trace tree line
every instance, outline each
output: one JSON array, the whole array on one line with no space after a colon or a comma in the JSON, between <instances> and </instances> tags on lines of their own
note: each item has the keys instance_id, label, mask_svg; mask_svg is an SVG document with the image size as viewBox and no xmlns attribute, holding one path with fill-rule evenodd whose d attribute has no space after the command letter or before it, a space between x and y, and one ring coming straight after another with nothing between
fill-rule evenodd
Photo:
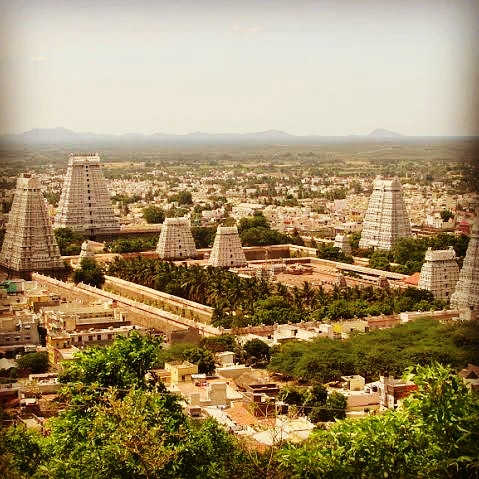
<instances>
[{"instance_id":1,"label":"tree line","mask_svg":"<svg viewBox=\"0 0 479 479\"><path fill-rule=\"evenodd\" d=\"M408 367L418 364L427 365L437 362L448 364L460 369L469 363L479 364L479 320L464 322L445 324L433 319L419 319L390 329L371 331L367 334L353 334L349 339L341 341L324 338L320 338L307 342L292 342L284 344L271 358L268 368L271 372L275 372L302 381L323 383L338 380L344 375L360 374L368 381L377 380L381 374L392 374L398 376Z\"/></svg>"}]
</instances>

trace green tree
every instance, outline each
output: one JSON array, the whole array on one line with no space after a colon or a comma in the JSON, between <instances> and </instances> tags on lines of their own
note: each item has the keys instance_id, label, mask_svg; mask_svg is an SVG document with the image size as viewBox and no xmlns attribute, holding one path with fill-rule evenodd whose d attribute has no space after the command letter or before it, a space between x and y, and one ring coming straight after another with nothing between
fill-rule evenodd
<instances>
[{"instance_id":1,"label":"green tree","mask_svg":"<svg viewBox=\"0 0 479 479\"><path fill-rule=\"evenodd\" d=\"M97 384L103 387L114 387L122 389L135 387L146 388L145 375L149 369L160 365L161 361L160 353L162 344L160 339L142 335L134 331L127 337L119 336L109 345L105 347L92 347L76 353L74 361L64 363L60 380L65 383L80 383L88 385Z\"/></svg>"},{"instance_id":2,"label":"green tree","mask_svg":"<svg viewBox=\"0 0 479 479\"><path fill-rule=\"evenodd\" d=\"M170 201L175 201L177 202L179 206L188 205L192 205L193 203L192 198L192 194L190 191L184 190L170 197Z\"/></svg>"},{"instance_id":3,"label":"green tree","mask_svg":"<svg viewBox=\"0 0 479 479\"><path fill-rule=\"evenodd\" d=\"M89 257L84 257L80 263L80 268L73 272L72 278L75 283L81 283L79 282L100 288L104 284L105 280L103 269L96 262L95 258Z\"/></svg>"},{"instance_id":4,"label":"green tree","mask_svg":"<svg viewBox=\"0 0 479 479\"><path fill-rule=\"evenodd\" d=\"M300 406L304 406L307 396L307 392L304 388L300 388L292 386L286 386L282 388L278 394L278 399L289 405Z\"/></svg>"},{"instance_id":5,"label":"green tree","mask_svg":"<svg viewBox=\"0 0 479 479\"><path fill-rule=\"evenodd\" d=\"M479 402L477 396L469 393L459 377L444 367L435 364L427 367L417 367L414 375L410 375L420 389L404 401L403 409L361 419L340 421L327 430L318 430L313 433L310 440L298 446L287 446L279 452L279 460L282 471L289 474L292 479L334 478L341 477L349 478L398 479L413 477L425 477L438 479L455 478L475 478L479 472L479 449L478 434L475 426L479 419Z\"/></svg>"},{"instance_id":6,"label":"green tree","mask_svg":"<svg viewBox=\"0 0 479 479\"><path fill-rule=\"evenodd\" d=\"M387 252L382 251L380 250L376 250L372 255L369 260L369 267L371 268L383 270L389 270L390 266Z\"/></svg>"},{"instance_id":7,"label":"green tree","mask_svg":"<svg viewBox=\"0 0 479 479\"><path fill-rule=\"evenodd\" d=\"M183 353L185 360L198 365L198 372L201 374L205 374L210 375L214 373L215 369L215 362L213 354L208 349L204 348L196 347L185 349Z\"/></svg>"},{"instance_id":8,"label":"green tree","mask_svg":"<svg viewBox=\"0 0 479 479\"><path fill-rule=\"evenodd\" d=\"M267 343L259 339L255 338L254 339L247 341L243 347L246 354L246 358L248 362L255 364L259 362L265 362L269 360L270 356L270 348Z\"/></svg>"},{"instance_id":9,"label":"green tree","mask_svg":"<svg viewBox=\"0 0 479 479\"><path fill-rule=\"evenodd\" d=\"M213 246L214 239L216 232L216 227L192 227L191 229L192 233L195 243L196 248L207 248Z\"/></svg>"},{"instance_id":10,"label":"green tree","mask_svg":"<svg viewBox=\"0 0 479 479\"><path fill-rule=\"evenodd\" d=\"M18 368L27 368L31 369L31 372L35 374L39 373L43 373L47 371L49 367L48 354L47 352L36 352L32 353L27 353L16 360Z\"/></svg>"},{"instance_id":11,"label":"green tree","mask_svg":"<svg viewBox=\"0 0 479 479\"><path fill-rule=\"evenodd\" d=\"M162 208L153 205L147 207L142 210L143 216L146 222L150 224L154 224L163 223L165 218L165 213Z\"/></svg>"},{"instance_id":12,"label":"green tree","mask_svg":"<svg viewBox=\"0 0 479 479\"><path fill-rule=\"evenodd\" d=\"M82 234L75 232L70 228L58 228L54 230L54 234L57 242L60 249L60 254L64 256L73 255L78 255L81 250L81 245L85 239L85 238Z\"/></svg>"},{"instance_id":13,"label":"green tree","mask_svg":"<svg viewBox=\"0 0 479 479\"><path fill-rule=\"evenodd\" d=\"M454 215L450 210L446 209L445 209L440 212L440 215L443 222L448 222L449 220L450 219L454 217Z\"/></svg>"}]
</instances>

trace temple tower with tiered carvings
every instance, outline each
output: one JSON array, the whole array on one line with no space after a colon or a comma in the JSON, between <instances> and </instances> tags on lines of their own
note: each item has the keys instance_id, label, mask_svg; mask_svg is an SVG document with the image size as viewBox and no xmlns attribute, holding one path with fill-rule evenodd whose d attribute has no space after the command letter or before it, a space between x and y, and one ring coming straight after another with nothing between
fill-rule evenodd
<instances>
[{"instance_id":1,"label":"temple tower with tiered carvings","mask_svg":"<svg viewBox=\"0 0 479 479\"><path fill-rule=\"evenodd\" d=\"M244 251L243 251L238 231L236 226L229 227L225 226L218 226L213 246L209 260L209 265L216 267L238 267L245 266L247 263Z\"/></svg>"},{"instance_id":2,"label":"temple tower with tiered carvings","mask_svg":"<svg viewBox=\"0 0 479 479\"><path fill-rule=\"evenodd\" d=\"M468 247L455 289L450 301L451 307L458 309L468 309L472 311L479 311L479 217L474 222Z\"/></svg>"},{"instance_id":3,"label":"temple tower with tiered carvings","mask_svg":"<svg viewBox=\"0 0 479 479\"><path fill-rule=\"evenodd\" d=\"M197 257L197 253L189 222L187 218L166 218L163 224L156 250L157 253L161 259L170 260L180 260Z\"/></svg>"},{"instance_id":4,"label":"temple tower with tiered carvings","mask_svg":"<svg viewBox=\"0 0 479 479\"><path fill-rule=\"evenodd\" d=\"M451 246L448 250L433 250L430 248L426 251L425 260L421 269L420 277L417 288L431 291L435 299L439 299L449 301L454 290L459 277L459 267L456 260L456 255L454 250Z\"/></svg>"},{"instance_id":5,"label":"temple tower with tiered carvings","mask_svg":"<svg viewBox=\"0 0 479 479\"><path fill-rule=\"evenodd\" d=\"M70 228L74 231L83 234L91 239L111 237L120 231L120 225L119 220L114 213L110 196L102 171L98 154L85 154L75 155L71 154L69 160L68 167L59 203L54 225L55 228Z\"/></svg>"},{"instance_id":6,"label":"temple tower with tiered carvings","mask_svg":"<svg viewBox=\"0 0 479 479\"><path fill-rule=\"evenodd\" d=\"M23 174L18 180L9 217L4 240L0 254L0 268L11 277L17 277L29 279L32 272L36 272L60 278L65 276L66 272L65 266L60 256L60 251L48 216L47 207L40 186L40 181L36 178L29 174Z\"/></svg>"},{"instance_id":7,"label":"temple tower with tiered carvings","mask_svg":"<svg viewBox=\"0 0 479 479\"><path fill-rule=\"evenodd\" d=\"M397 242L401 238L411 236L411 229L408 214L403 200L401 184L397 178L391 180L387 180L377 177L373 186L373 191L370 197L359 244L359 248L367 248L371 247L383 250L390 250Z\"/></svg>"}]
</instances>

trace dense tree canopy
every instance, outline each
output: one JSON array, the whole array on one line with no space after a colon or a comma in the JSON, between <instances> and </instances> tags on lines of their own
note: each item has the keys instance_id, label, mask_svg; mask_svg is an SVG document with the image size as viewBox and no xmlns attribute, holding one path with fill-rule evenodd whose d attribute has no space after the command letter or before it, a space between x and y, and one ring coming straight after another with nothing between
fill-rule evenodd
<instances>
[{"instance_id":1,"label":"dense tree canopy","mask_svg":"<svg viewBox=\"0 0 479 479\"><path fill-rule=\"evenodd\" d=\"M332 479L341 478L400 479L418 477L442 479L451 478L476 478L479 472L479 438L476 426L479 420L479 399L477 395L470 394L460 378L444 367L433 365L425 367L417 367L416 374L411 376L419 387L419 391L406 399L404 410L388 411L383 414L358 420L337 421L329 430L317 430L306 443L282 449L279 454L280 469L292 479Z\"/></svg>"},{"instance_id":2,"label":"dense tree canopy","mask_svg":"<svg viewBox=\"0 0 479 479\"><path fill-rule=\"evenodd\" d=\"M436 320L424 319L408 323L391 329L372 331L367 334L353 335L349 340L341 341L319 338L310 342L285 343L273 356L269 365L270 370L301 380L325 382L340 379L341 375L359 374L370 380L377 379L380 374L388 373L398 375L407 367L417 364L426 365L436 361L446 364L451 364L458 368L462 368L468 363L479 364L479 324L477 320L464 323L450 324L442 324Z\"/></svg>"},{"instance_id":3,"label":"dense tree canopy","mask_svg":"<svg viewBox=\"0 0 479 479\"><path fill-rule=\"evenodd\" d=\"M105 250L112 253L121 253L138 252L152 250L156 249L159 237L160 236L156 235L150 238L139 237L135 238L121 238L105 243Z\"/></svg>"},{"instance_id":4,"label":"dense tree canopy","mask_svg":"<svg viewBox=\"0 0 479 479\"><path fill-rule=\"evenodd\" d=\"M31 353L27 353L16 360L18 368L27 368L31 369L31 372L35 374L39 373L43 373L47 371L49 366L48 353L46 352L35 352Z\"/></svg>"},{"instance_id":5,"label":"dense tree canopy","mask_svg":"<svg viewBox=\"0 0 479 479\"><path fill-rule=\"evenodd\" d=\"M104 284L105 280L103 269L102 267L98 265L94 257L84 257L80 263L80 268L75 270L72 275L72 278L75 283L82 283L91 285L99 288Z\"/></svg>"},{"instance_id":6,"label":"dense tree canopy","mask_svg":"<svg viewBox=\"0 0 479 479\"><path fill-rule=\"evenodd\" d=\"M60 254L63 256L74 255L78 255L81 250L81 245L85 239L85 238L82 234L75 232L70 228L58 228L54 230L54 234L57 242L60 249Z\"/></svg>"},{"instance_id":7,"label":"dense tree canopy","mask_svg":"<svg viewBox=\"0 0 479 479\"><path fill-rule=\"evenodd\" d=\"M292 236L287 235L271 228L266 218L260 213L254 214L256 215L241 218L239 222L238 229L242 246L261 246L277 244L295 244L302 245L304 244L301 238L297 234Z\"/></svg>"},{"instance_id":8,"label":"dense tree canopy","mask_svg":"<svg viewBox=\"0 0 479 479\"><path fill-rule=\"evenodd\" d=\"M128 337L118 336L112 344L107 347L95 346L76 353L76 360L64 363L62 373L60 377L63 383L81 383L87 385L96 384L103 387L130 388L138 388L145 387L145 374L147 370L161 364L161 340L133 332Z\"/></svg>"},{"instance_id":9,"label":"dense tree canopy","mask_svg":"<svg viewBox=\"0 0 479 479\"><path fill-rule=\"evenodd\" d=\"M165 218L165 213L162 208L152 205L143 209L143 216L146 222L150 224L154 224L163 223L163 222Z\"/></svg>"}]
</instances>

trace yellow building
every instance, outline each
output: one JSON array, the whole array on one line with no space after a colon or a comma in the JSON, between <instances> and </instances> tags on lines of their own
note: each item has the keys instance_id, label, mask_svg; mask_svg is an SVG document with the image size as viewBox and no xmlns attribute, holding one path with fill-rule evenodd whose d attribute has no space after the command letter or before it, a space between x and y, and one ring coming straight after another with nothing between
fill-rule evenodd
<instances>
[{"instance_id":1,"label":"yellow building","mask_svg":"<svg viewBox=\"0 0 479 479\"><path fill-rule=\"evenodd\" d=\"M175 362L169 363L165 361L165 370L171 373L171 384L173 385L182 382L192 381L192 374L198 374L198 366L189 362L185 361L181 363Z\"/></svg>"}]
</instances>

